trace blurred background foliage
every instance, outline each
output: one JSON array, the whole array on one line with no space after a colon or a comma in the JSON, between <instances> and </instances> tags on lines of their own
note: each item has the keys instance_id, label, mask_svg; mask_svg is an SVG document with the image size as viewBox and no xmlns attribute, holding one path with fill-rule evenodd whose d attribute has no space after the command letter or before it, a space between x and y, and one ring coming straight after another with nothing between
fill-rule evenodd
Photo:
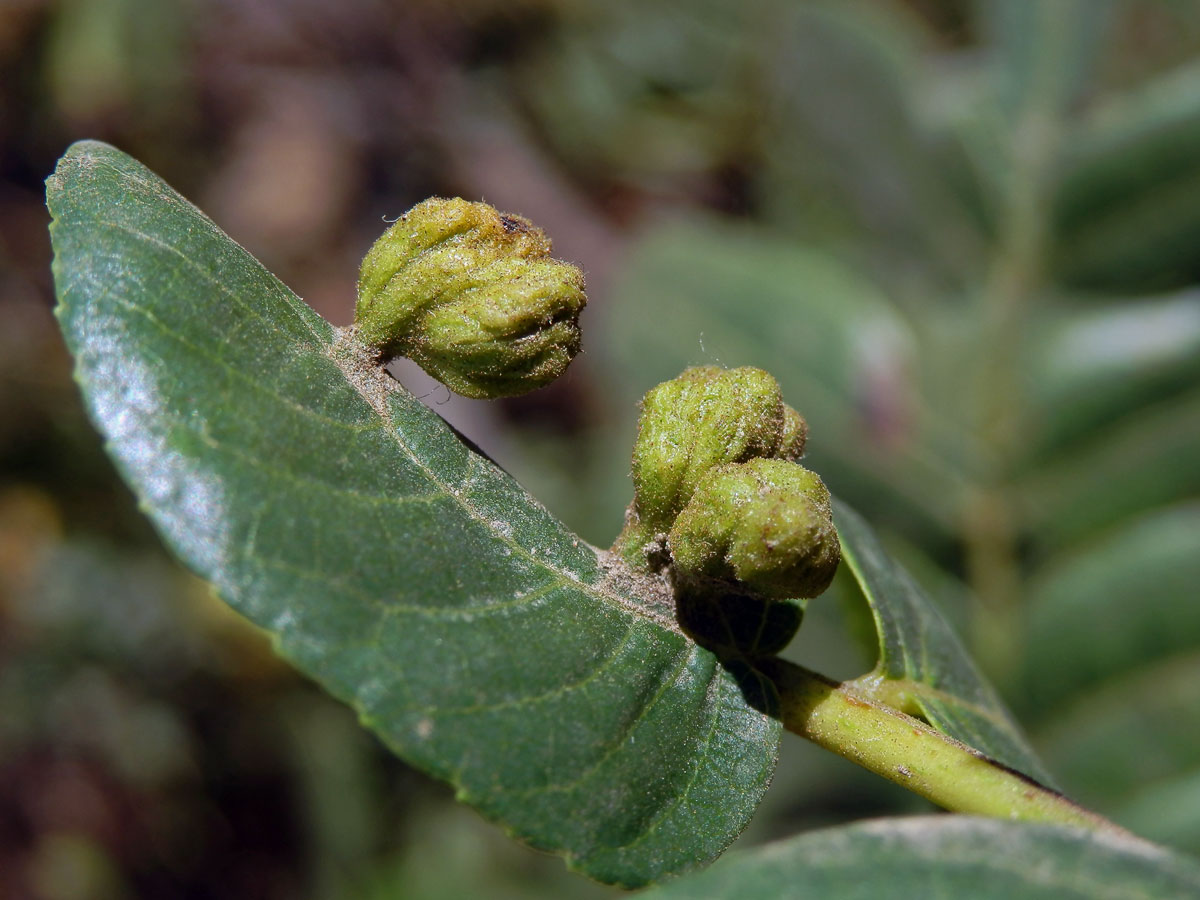
<instances>
[{"instance_id":1,"label":"blurred background foliage","mask_svg":"<svg viewBox=\"0 0 1200 900\"><path fill-rule=\"evenodd\" d=\"M480 198L533 218L589 276L585 354L559 384L523 399L485 404L454 397L402 363L396 373L593 543L610 544L629 496L628 455L641 393L690 364L759 365L772 371L811 423L810 465L875 524L968 639L1070 794L1147 837L1200 853L1200 81L1200 10L1185 0L885 0L831 3L784 0L345 0L7 0L0 16L0 898L589 897L614 893L567 874L560 863L519 847L378 747L345 711L275 661L267 642L162 553L84 419L54 327L41 182L71 139L104 138L148 162L333 322L349 321L358 260L389 218L431 193ZM856 817L922 809L917 799L801 742L786 741L775 785L743 844ZM816 603L789 656L838 678L859 675L874 663L862 607L843 583Z\"/></svg>"}]
</instances>

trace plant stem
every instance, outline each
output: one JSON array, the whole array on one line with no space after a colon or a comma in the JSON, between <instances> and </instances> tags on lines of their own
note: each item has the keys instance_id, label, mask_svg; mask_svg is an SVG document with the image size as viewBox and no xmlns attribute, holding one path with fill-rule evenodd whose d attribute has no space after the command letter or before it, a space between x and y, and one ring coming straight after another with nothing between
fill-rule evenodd
<instances>
[{"instance_id":1,"label":"plant stem","mask_svg":"<svg viewBox=\"0 0 1200 900\"><path fill-rule=\"evenodd\" d=\"M857 693L845 683L838 683L783 660L773 659L760 664L761 670L775 682L781 701L780 718L787 729L904 787L942 807L955 812L1016 820L1048 822L1124 834L1125 830L1050 789L990 759L919 720Z\"/></svg>"},{"instance_id":2,"label":"plant stem","mask_svg":"<svg viewBox=\"0 0 1200 900\"><path fill-rule=\"evenodd\" d=\"M980 445L984 452L976 467L977 480L964 499L963 524L969 581L981 604L971 643L985 670L1003 685L1020 666L1022 574L1018 552L1021 512L1013 505L1012 469L1026 441L1027 425L1022 349L1025 342L1029 307L1043 280L1045 251L1049 240L1048 176L1058 152L1061 133L1059 118L1066 100L1068 44L1078 29L1083 6L1045 4L1036 12L1036 25L1031 32L1031 66L1012 128L1011 160L992 263L982 290L979 341L981 365L978 395Z\"/></svg>"}]
</instances>

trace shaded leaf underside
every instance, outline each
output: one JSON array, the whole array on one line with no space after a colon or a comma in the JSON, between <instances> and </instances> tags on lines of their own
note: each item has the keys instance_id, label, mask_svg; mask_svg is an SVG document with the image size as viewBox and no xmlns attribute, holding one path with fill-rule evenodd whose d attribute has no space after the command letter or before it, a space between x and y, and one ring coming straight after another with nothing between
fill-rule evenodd
<instances>
[{"instance_id":1,"label":"shaded leaf underside","mask_svg":"<svg viewBox=\"0 0 1200 900\"><path fill-rule=\"evenodd\" d=\"M866 688L877 687L882 699L928 721L934 727L983 752L999 762L1053 787L1053 783L993 688L984 679L948 623L907 572L892 560L868 525L848 506L835 500L835 519L842 542L844 563L850 567L870 607L880 641L880 657L875 673L859 681Z\"/></svg>"},{"instance_id":2,"label":"shaded leaf underside","mask_svg":"<svg viewBox=\"0 0 1200 900\"><path fill-rule=\"evenodd\" d=\"M48 183L60 320L90 412L119 467L168 544L233 606L274 634L280 652L357 712L401 757L456 786L461 797L532 845L562 853L579 869L600 880L635 886L707 861L733 840L754 810L774 769L779 723L750 706L734 678L655 610L609 581L597 553L570 534L512 480L462 444L435 414L383 377L354 347L152 172L110 146L87 141L71 148Z\"/></svg>"}]
</instances>

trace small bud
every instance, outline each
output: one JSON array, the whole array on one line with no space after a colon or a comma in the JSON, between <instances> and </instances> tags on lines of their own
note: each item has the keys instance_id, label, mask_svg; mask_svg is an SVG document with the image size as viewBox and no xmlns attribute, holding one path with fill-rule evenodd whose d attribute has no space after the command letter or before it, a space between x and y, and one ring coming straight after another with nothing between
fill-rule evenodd
<instances>
[{"instance_id":1,"label":"small bud","mask_svg":"<svg viewBox=\"0 0 1200 900\"><path fill-rule=\"evenodd\" d=\"M576 266L549 257L551 245L544 233L522 217L500 213L488 204L433 197L412 208L379 238L363 260L358 286L355 323L359 339L386 357L405 355L460 395L479 398L517 395L541 387L560 376L580 349L579 314L586 302L581 271Z\"/></svg>"},{"instance_id":2,"label":"small bud","mask_svg":"<svg viewBox=\"0 0 1200 900\"><path fill-rule=\"evenodd\" d=\"M808 598L817 596L829 587L840 561L840 544L833 524L830 494L818 476L794 462L759 458L745 463L724 465L708 472L670 530L669 545L677 576L684 580L735 581L768 599Z\"/></svg>"},{"instance_id":3,"label":"small bud","mask_svg":"<svg viewBox=\"0 0 1200 900\"><path fill-rule=\"evenodd\" d=\"M651 534L668 531L677 514L686 506L701 479L714 466L777 454L783 437L786 419L778 382L763 370L750 367L723 369L713 366L689 368L677 378L659 385L645 395L632 464L635 494L633 511L642 530Z\"/></svg>"}]
</instances>

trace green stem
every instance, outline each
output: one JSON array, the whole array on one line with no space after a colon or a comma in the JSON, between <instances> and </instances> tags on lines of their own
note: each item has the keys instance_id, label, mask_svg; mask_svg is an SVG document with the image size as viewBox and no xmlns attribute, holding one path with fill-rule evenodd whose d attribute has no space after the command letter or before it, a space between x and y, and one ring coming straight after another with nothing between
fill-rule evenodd
<instances>
[{"instance_id":1,"label":"green stem","mask_svg":"<svg viewBox=\"0 0 1200 900\"><path fill-rule=\"evenodd\" d=\"M775 659L760 664L763 672L775 682L781 701L780 715L785 728L874 772L951 811L1006 819L1055 823L1125 834L1123 829L1052 790L1000 764L922 722L856 692L848 684L835 682L786 661Z\"/></svg>"},{"instance_id":2,"label":"green stem","mask_svg":"<svg viewBox=\"0 0 1200 900\"><path fill-rule=\"evenodd\" d=\"M1024 374L1021 351L1026 338L1029 307L1043 280L1045 251L1049 241L1048 178L1057 155L1061 134L1059 118L1066 99L1062 58L1067 57L1070 38L1077 30L1082 7L1048 4L1039 8L1037 26L1031 31L1032 50L1029 80L1012 128L1011 168L1003 201L996 248L982 292L979 341L980 375L978 408L982 455L976 465L977 481L965 496L963 520L968 577L982 608L974 624L973 647L985 670L1004 685L1020 663L1022 572L1019 560L1020 510L1013 505L1012 468L1021 453L1027 433Z\"/></svg>"}]
</instances>

